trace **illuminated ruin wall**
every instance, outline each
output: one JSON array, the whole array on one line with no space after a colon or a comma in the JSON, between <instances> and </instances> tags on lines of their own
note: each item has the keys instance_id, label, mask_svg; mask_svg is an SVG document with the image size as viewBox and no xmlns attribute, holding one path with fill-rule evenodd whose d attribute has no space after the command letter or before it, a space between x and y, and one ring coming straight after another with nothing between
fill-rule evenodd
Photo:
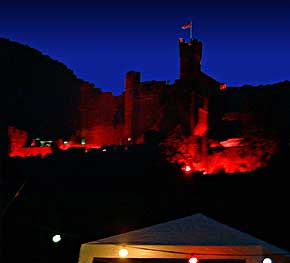
<instances>
[{"instance_id":1,"label":"illuminated ruin wall","mask_svg":"<svg viewBox=\"0 0 290 263\"><path fill-rule=\"evenodd\" d=\"M129 141L133 143L144 143L144 134L149 131L165 132L176 125L176 118L172 115L168 114L169 107L176 109L176 105L178 104L177 98L175 97L176 90L176 86L167 84L165 81L153 81L141 82L141 75L139 72L129 71L126 76L125 103L125 126L124 133L125 141ZM174 96L176 100L173 101Z\"/></svg>"},{"instance_id":2,"label":"illuminated ruin wall","mask_svg":"<svg viewBox=\"0 0 290 263\"><path fill-rule=\"evenodd\" d=\"M81 88L81 95L80 118L80 136L79 140L91 145L100 146L107 144L118 144L122 143L123 137L123 129L124 125L123 120L123 115L122 111L123 107L123 96L115 96L110 92L103 92L99 89L90 84L84 84Z\"/></svg>"}]
</instances>

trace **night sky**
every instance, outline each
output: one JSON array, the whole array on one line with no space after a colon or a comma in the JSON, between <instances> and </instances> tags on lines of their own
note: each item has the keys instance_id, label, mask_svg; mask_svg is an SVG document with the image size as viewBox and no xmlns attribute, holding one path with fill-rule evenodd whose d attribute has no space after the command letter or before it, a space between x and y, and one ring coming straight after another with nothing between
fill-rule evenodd
<instances>
[{"instance_id":1,"label":"night sky","mask_svg":"<svg viewBox=\"0 0 290 263\"><path fill-rule=\"evenodd\" d=\"M229 86L268 84L290 79L290 0L264 1L250 0L224 1L205 0L201 1L186 0L172 1L149 0L145 1L91 1L87 0L77 1L56 0L32 1L12 1L7 2L1 1L0 16L0 36L28 45L57 60L61 61L74 71L78 77L93 83L104 91L111 91L115 94L120 94L124 89L124 77L127 71L134 70L142 72L142 81L153 80L168 80L172 82L179 77L178 39L182 37L188 40L189 36L189 30L182 30L180 26L192 20L193 24L193 36L201 40L204 44L202 64L203 71L221 82L225 82Z\"/></svg>"}]
</instances>

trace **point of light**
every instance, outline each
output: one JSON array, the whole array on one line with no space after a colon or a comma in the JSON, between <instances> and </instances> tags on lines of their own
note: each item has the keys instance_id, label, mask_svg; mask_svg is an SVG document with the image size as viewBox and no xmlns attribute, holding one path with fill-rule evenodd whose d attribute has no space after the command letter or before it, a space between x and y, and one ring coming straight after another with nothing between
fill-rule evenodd
<instances>
[{"instance_id":1,"label":"point of light","mask_svg":"<svg viewBox=\"0 0 290 263\"><path fill-rule=\"evenodd\" d=\"M228 86L224 83L221 83L219 86L220 90L225 90L227 87Z\"/></svg>"},{"instance_id":2,"label":"point of light","mask_svg":"<svg viewBox=\"0 0 290 263\"><path fill-rule=\"evenodd\" d=\"M64 141L63 144L67 144L68 142L69 141Z\"/></svg>"},{"instance_id":3,"label":"point of light","mask_svg":"<svg viewBox=\"0 0 290 263\"><path fill-rule=\"evenodd\" d=\"M124 249L120 249L119 252L119 256L122 258L126 257L128 254L128 250L123 248Z\"/></svg>"},{"instance_id":4,"label":"point of light","mask_svg":"<svg viewBox=\"0 0 290 263\"><path fill-rule=\"evenodd\" d=\"M198 261L199 260L195 257L191 257L188 261L190 263L197 263Z\"/></svg>"},{"instance_id":5,"label":"point of light","mask_svg":"<svg viewBox=\"0 0 290 263\"><path fill-rule=\"evenodd\" d=\"M182 167L182 170L187 174L189 174L192 170L191 166L187 165L186 165Z\"/></svg>"},{"instance_id":6,"label":"point of light","mask_svg":"<svg viewBox=\"0 0 290 263\"><path fill-rule=\"evenodd\" d=\"M272 263L272 259L270 258L264 258L262 262L263 263Z\"/></svg>"},{"instance_id":7,"label":"point of light","mask_svg":"<svg viewBox=\"0 0 290 263\"><path fill-rule=\"evenodd\" d=\"M58 243L61 239L61 237L58 233L57 235L54 235L52 239L54 243Z\"/></svg>"}]
</instances>

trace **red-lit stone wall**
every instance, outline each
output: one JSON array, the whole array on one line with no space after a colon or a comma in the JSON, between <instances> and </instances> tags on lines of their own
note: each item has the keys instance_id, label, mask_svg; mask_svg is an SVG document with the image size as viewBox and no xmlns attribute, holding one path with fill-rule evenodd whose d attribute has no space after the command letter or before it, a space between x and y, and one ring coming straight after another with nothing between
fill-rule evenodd
<instances>
[{"instance_id":1,"label":"red-lit stone wall","mask_svg":"<svg viewBox=\"0 0 290 263\"><path fill-rule=\"evenodd\" d=\"M26 131L18 129L15 127L12 126L8 127L8 133L10 141L10 151L15 151L19 149L20 148L24 147L24 145L27 139L28 135L28 134Z\"/></svg>"},{"instance_id":2,"label":"red-lit stone wall","mask_svg":"<svg viewBox=\"0 0 290 263\"><path fill-rule=\"evenodd\" d=\"M81 100L80 117L80 134L81 138L85 139L86 144L90 144L98 146L109 144L118 144L122 141L123 133L123 123L118 118L120 116L116 116L117 112L122 105L123 101L122 96L115 96L110 92L103 92L99 89L95 88L94 86L89 84L85 84L82 88L81 92L82 96Z\"/></svg>"},{"instance_id":3,"label":"red-lit stone wall","mask_svg":"<svg viewBox=\"0 0 290 263\"><path fill-rule=\"evenodd\" d=\"M138 96L136 104L136 109L138 113L136 120L136 134L140 137L147 131L151 130L160 131L161 129L161 123L162 119L163 109L166 105L162 103L161 97L163 92L164 94L168 88L165 82L158 82L153 81L151 82L144 82L140 84L138 92Z\"/></svg>"},{"instance_id":4,"label":"red-lit stone wall","mask_svg":"<svg viewBox=\"0 0 290 263\"><path fill-rule=\"evenodd\" d=\"M137 114L138 113L136 107L138 103L138 88L140 84L140 72L130 71L126 73L125 82L124 105L124 140L125 144L127 142L134 143L136 138L135 137L135 133Z\"/></svg>"},{"instance_id":5,"label":"red-lit stone wall","mask_svg":"<svg viewBox=\"0 0 290 263\"><path fill-rule=\"evenodd\" d=\"M43 157L48 154L52 152L51 148L49 147L24 147L26 141L29 134L25 131L18 129L14 127L10 126L9 128L8 126L8 132L10 143L9 156L12 157L16 156L20 157L39 156Z\"/></svg>"},{"instance_id":6,"label":"red-lit stone wall","mask_svg":"<svg viewBox=\"0 0 290 263\"><path fill-rule=\"evenodd\" d=\"M269 160L278 150L277 138L273 137L267 136L257 129L252 128L242 132L243 136L242 138L230 139L223 141L218 141L193 135L188 137L183 137L179 129L177 129L171 133L163 143L164 154L170 162L180 164L185 173L200 172L204 174L214 174L222 172L228 173L247 172L253 171L261 167L267 166Z\"/></svg>"}]
</instances>

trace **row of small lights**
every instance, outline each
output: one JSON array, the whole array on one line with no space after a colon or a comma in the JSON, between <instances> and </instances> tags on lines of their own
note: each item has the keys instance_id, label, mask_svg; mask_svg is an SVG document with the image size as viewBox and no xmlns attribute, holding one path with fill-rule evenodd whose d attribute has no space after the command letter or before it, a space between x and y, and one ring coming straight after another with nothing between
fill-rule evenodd
<instances>
[{"instance_id":1,"label":"row of small lights","mask_svg":"<svg viewBox=\"0 0 290 263\"><path fill-rule=\"evenodd\" d=\"M123 248L119 250L119 256L122 258L124 258L128 256L128 250L124 248ZM188 263L198 263L199 261L197 257L193 256L188 259ZM262 263L272 263L272 262L271 258L270 258L267 257L263 259Z\"/></svg>"},{"instance_id":2,"label":"row of small lights","mask_svg":"<svg viewBox=\"0 0 290 263\"><path fill-rule=\"evenodd\" d=\"M127 257L129 253L127 249L126 248L122 248L121 250L120 248L118 255L119 253L119 257L123 258ZM57 234L53 236L52 241L55 243L57 243L61 241L61 236L58 234ZM188 263L198 263L199 261L197 257L193 256L188 259ZM262 263L272 263L272 259L268 257L267 257L263 259Z\"/></svg>"}]
</instances>

